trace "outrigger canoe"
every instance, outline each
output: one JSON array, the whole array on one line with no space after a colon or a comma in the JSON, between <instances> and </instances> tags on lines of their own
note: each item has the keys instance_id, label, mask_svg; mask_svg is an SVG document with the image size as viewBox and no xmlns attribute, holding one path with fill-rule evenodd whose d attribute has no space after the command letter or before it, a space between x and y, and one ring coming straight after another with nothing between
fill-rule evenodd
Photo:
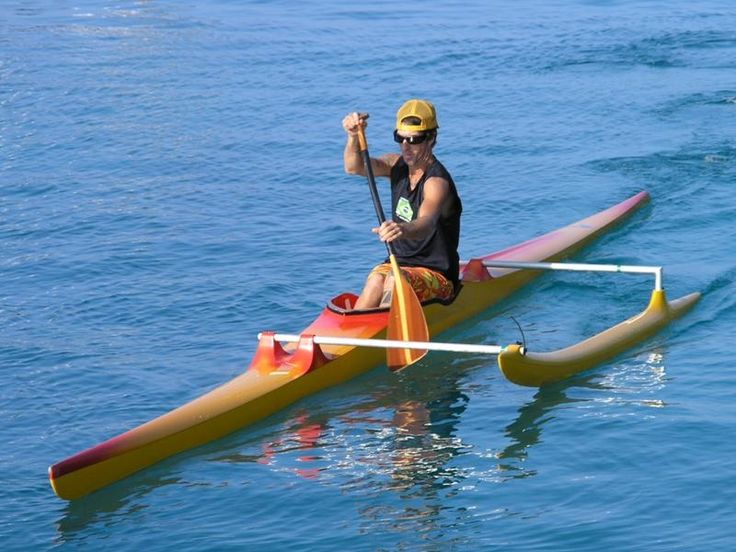
<instances>
[{"instance_id":1,"label":"outrigger canoe","mask_svg":"<svg viewBox=\"0 0 736 552\"><path fill-rule=\"evenodd\" d=\"M75 499L102 488L171 456L215 440L267 417L304 397L349 380L383 363L386 350L341 344L317 344L322 335L349 339L380 340L385 338L388 319L388 309L358 311L352 308L358 296L352 293L343 293L333 298L315 320L302 331L295 346L286 349L277 341L275 332L262 333L250 366L244 373L204 395L151 421L57 463L49 467L49 480L56 494L63 499ZM482 312L510 295L539 275L541 271L487 266L496 262L540 263L561 261L622 221L648 201L649 194L641 192L618 204L567 226L509 248L463 263L461 267L461 290L450 304L432 302L423 306L430 334L434 336ZM570 349L547 354L530 352L516 345L502 349L498 362L508 379L527 385L540 385L588 368L594 363L613 356L640 339L648 336L694 304L700 294L693 294L669 303L661 290L655 290L652 301L644 313L585 342Z\"/></svg>"}]
</instances>

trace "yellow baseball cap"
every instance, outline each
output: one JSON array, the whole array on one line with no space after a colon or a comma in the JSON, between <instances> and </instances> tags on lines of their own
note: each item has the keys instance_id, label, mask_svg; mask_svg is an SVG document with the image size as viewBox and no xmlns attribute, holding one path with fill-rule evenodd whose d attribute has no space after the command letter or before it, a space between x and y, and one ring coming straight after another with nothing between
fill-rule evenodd
<instances>
[{"instance_id":1,"label":"yellow baseball cap","mask_svg":"<svg viewBox=\"0 0 736 552\"><path fill-rule=\"evenodd\" d=\"M412 99L405 102L398 111L396 117L396 130L411 132L431 130L439 128L437 121L435 108L433 104L427 100L417 99ZM420 120L419 124L409 124L403 121L410 117L414 117Z\"/></svg>"}]
</instances>

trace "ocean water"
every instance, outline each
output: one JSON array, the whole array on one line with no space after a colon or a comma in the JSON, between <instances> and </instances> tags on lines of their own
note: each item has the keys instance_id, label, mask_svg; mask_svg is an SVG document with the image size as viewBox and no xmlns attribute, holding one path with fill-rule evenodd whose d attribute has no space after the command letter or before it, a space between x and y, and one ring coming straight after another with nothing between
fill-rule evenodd
<instances>
[{"instance_id":1,"label":"ocean water","mask_svg":"<svg viewBox=\"0 0 736 552\"><path fill-rule=\"evenodd\" d=\"M732 550L736 547L736 369L731 344L736 338L736 247L733 239L736 172L736 15L732 1L572 1L469 2L101 1L0 0L0 457L2 461L0 540L3 550L100 549L153 550ZM408 97L428 97L437 105L441 129L436 154L454 175L465 205L460 253L463 259L512 245L603 209L645 188L653 201L628 222L575 256L578 261L662 265L670 298L699 290L704 297L690 314L632 350L578 377L541 389L517 387L503 378L491 356L434 354L397 376L380 367L361 378L304 400L257 425L174 458L81 500L68 503L55 497L45 476L48 465L170 410L242 372L254 352L257 333L268 328L298 333L337 292L357 289L384 251L370 231L374 216L365 180L343 174L341 117L354 110L371 112L368 137L372 153L394 151L391 135L395 110ZM443 340L501 344L519 339L518 320L532 349L549 350L578 341L643 309L652 283L639 275L546 275L502 305L444 335Z\"/></svg>"}]
</instances>

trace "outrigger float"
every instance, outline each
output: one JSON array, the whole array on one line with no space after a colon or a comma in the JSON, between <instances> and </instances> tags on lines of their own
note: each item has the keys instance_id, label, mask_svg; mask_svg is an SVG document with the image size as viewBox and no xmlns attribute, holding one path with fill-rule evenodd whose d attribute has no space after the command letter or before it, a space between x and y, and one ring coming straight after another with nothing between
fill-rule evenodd
<instances>
[{"instance_id":1,"label":"outrigger float","mask_svg":"<svg viewBox=\"0 0 736 552\"><path fill-rule=\"evenodd\" d=\"M545 270L592 270L651 273L656 280L649 304L643 312L599 334L573 346L553 352L536 353L516 343L505 347L424 342L389 341L385 339L389 313L387 309L358 311L351 308L358 296L346 292L332 299L318 317L298 335L284 335L273 332L262 332L252 361L246 372L197 399L138 427L59 462L49 468L50 482L56 494L63 499L75 499L113 483L177 453L205 444L261 420L306 396L347 381L381 364L388 348L462 351L497 354L500 369L510 381L526 386L542 386L585 370L616 355L659 330L692 307L701 295L696 292L669 302L663 289L661 268L608 265L573 265L560 262L623 220L648 201L649 194L642 191L617 205L565 227L506 249L461 264L461 290L449 305L433 302L423 306L430 336L434 336L480 313L509 296ZM281 340L297 343L287 348L280 346Z\"/></svg>"}]
</instances>

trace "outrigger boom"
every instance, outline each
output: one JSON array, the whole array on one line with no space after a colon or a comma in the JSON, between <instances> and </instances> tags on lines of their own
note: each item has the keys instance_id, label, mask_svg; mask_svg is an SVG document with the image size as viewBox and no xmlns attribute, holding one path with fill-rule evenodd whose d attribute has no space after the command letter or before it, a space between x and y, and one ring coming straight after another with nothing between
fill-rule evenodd
<instances>
[{"instance_id":1,"label":"outrigger boom","mask_svg":"<svg viewBox=\"0 0 736 552\"><path fill-rule=\"evenodd\" d=\"M448 343L378 339L367 339L332 336L314 336L313 343L320 345L334 345L396 349L410 349L467 353L498 354L504 350L504 346L454 343ZM655 276L654 291L661 291L663 287L663 270L661 266L622 265L612 264L557 262L553 263L545 262L492 261L482 261L482 265L487 268L503 268L537 270L592 272L650 274ZM275 341L285 343L296 343L308 336L293 334L275 333L271 335ZM260 332L257 337L260 341L264 334ZM468 261L461 261L460 265L467 265Z\"/></svg>"},{"instance_id":2,"label":"outrigger boom","mask_svg":"<svg viewBox=\"0 0 736 552\"><path fill-rule=\"evenodd\" d=\"M376 339L347 338L335 336L313 336L275 333L271 337L277 342L296 343L306 338L313 338L313 343L320 345L336 345L358 347L397 349L415 349L420 350L491 354L498 354L502 351L503 347L491 345L411 341ZM264 337L264 333L258 333L259 341Z\"/></svg>"},{"instance_id":3,"label":"outrigger boom","mask_svg":"<svg viewBox=\"0 0 736 552\"><path fill-rule=\"evenodd\" d=\"M356 377L381 364L385 359L385 351L342 344L317 343L328 335L349 339L381 340L386 337L389 310L352 310L357 295L344 293L333 298L316 318L301 333L296 346L286 350L275 340L273 332L263 333L250 365L245 372L203 395L150 421L53 464L49 469L50 482L58 497L75 500L178 453L204 444L241 429L283 409L302 398ZM647 192L640 192L614 206L546 234L482 257L470 260L460 268L462 288L451 304L431 303L423 306L430 336L435 336L479 314L513 294L538 275L537 270L522 270L518 268L550 269L632 214L649 200ZM661 270L654 273L657 280L648 308L638 315L572 347L551 353L531 353L514 344L498 352L498 362L504 375L513 382L535 386L558 380L607 359L649 336L689 309L699 298L698 292L668 303L661 286ZM482 348L470 352L484 352L489 346L472 346ZM629 271L617 265L611 272ZM420 342L422 348L439 345ZM565 265L566 271L575 265Z\"/></svg>"},{"instance_id":4,"label":"outrigger boom","mask_svg":"<svg viewBox=\"0 0 736 552\"><path fill-rule=\"evenodd\" d=\"M655 278L654 290L662 290L663 270L662 266L647 266L604 264L580 263L558 262L549 263L541 262L520 262L510 261L492 260L490 261L482 261L482 265L487 268L507 268L520 269L564 271L629 273L634 274L653 274Z\"/></svg>"},{"instance_id":5,"label":"outrigger boom","mask_svg":"<svg viewBox=\"0 0 736 552\"><path fill-rule=\"evenodd\" d=\"M482 261L484 267L538 270L605 272L643 274L655 275L654 289L647 309L638 315L571 347L547 353L528 353L526 346L518 343L507 346L376 339L367 339L333 336L324 336L268 333L270 338L279 342L296 343L308 340L317 345L331 345L393 349L410 349L498 355L499 368L512 382L529 386L539 386L559 380L589 368L615 355L656 332L670 321L688 310L700 297L700 293L694 293L671 303L667 302L662 285L662 267L626 265L556 262ZM260 333L257 339L262 340L264 334Z\"/></svg>"}]
</instances>

